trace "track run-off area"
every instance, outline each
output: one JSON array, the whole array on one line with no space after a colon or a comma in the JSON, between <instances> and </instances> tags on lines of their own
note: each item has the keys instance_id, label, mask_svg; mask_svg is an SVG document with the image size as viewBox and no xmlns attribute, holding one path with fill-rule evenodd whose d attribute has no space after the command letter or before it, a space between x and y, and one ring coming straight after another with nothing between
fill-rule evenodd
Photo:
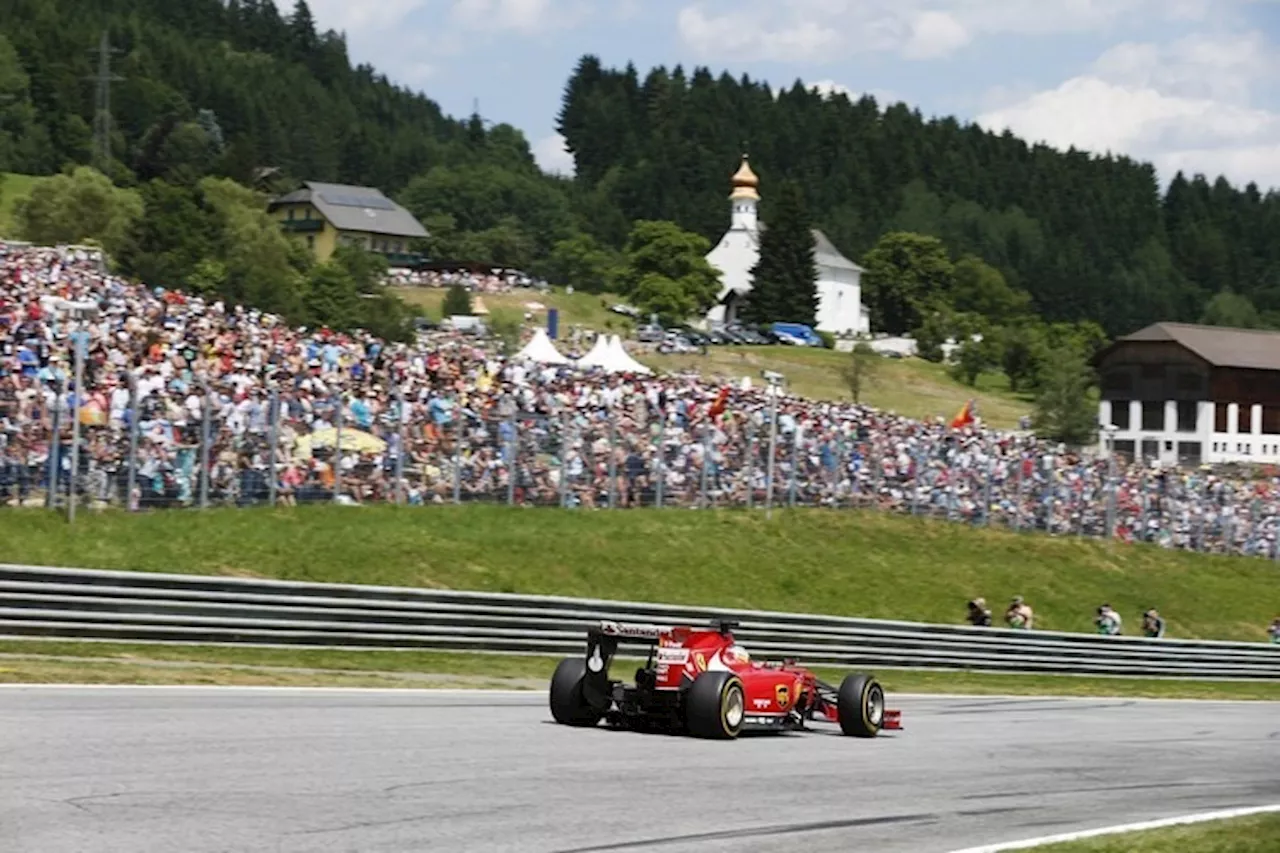
<instances>
[{"instance_id":1,"label":"track run-off area","mask_svg":"<svg viewBox=\"0 0 1280 853\"><path fill-rule=\"evenodd\" d=\"M0 847L13 853L103 853L269 851L516 851L538 853L605 851L769 851L802 847L931 853L1226 808L1280 803L1280 703L1152 700L889 696L890 705L902 708L904 729L870 740L844 738L830 725L805 733L716 742L597 729L577 730L552 724L544 692L287 689L267 688L8 686L0 688Z\"/></svg>"}]
</instances>

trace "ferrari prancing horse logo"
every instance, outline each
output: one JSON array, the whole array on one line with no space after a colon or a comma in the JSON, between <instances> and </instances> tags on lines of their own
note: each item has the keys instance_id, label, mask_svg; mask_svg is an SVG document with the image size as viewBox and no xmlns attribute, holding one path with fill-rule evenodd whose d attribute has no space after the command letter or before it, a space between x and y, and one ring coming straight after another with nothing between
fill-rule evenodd
<instances>
[{"instance_id":1,"label":"ferrari prancing horse logo","mask_svg":"<svg viewBox=\"0 0 1280 853\"><path fill-rule=\"evenodd\" d=\"M776 688L776 699L778 706L783 708L787 707L789 700L789 687L786 685L778 685Z\"/></svg>"}]
</instances>

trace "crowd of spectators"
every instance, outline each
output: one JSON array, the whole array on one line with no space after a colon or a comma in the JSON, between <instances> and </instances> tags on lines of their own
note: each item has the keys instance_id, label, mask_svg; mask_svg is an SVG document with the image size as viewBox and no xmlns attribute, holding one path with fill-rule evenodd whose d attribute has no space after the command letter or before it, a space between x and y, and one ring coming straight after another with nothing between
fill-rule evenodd
<instances>
[{"instance_id":1,"label":"crowd of spectators","mask_svg":"<svg viewBox=\"0 0 1280 853\"><path fill-rule=\"evenodd\" d=\"M732 387L693 376L594 375L505 359L493 343L456 333L425 331L413 345L387 344L370 336L299 328L255 310L137 284L113 276L83 252L0 245L0 504L39 504L50 500L50 471L56 467L58 495L74 486L86 503L151 508L227 503L400 500L415 504L480 501L583 507L762 505L770 482L774 504L864 507L942 517L971 524L1155 542L1169 548L1280 558L1280 478L1109 464L1020 433L910 419L859 405L769 395L767 387ZM69 339L78 322L59 309L60 300L95 302L101 311L83 326L88 338L83 387L75 388ZM78 472L71 477L71 410L81 422ZM770 413L778 413L772 477L769 481ZM343 451L333 451L340 430Z\"/></svg>"},{"instance_id":2,"label":"crowd of spectators","mask_svg":"<svg viewBox=\"0 0 1280 853\"><path fill-rule=\"evenodd\" d=\"M394 286L437 288L448 288L459 284L472 293L503 293L521 289L545 290L548 286L546 282L519 270L503 269L470 270L466 269L446 270L421 270L406 268L394 268L388 271L386 282Z\"/></svg>"}]
</instances>

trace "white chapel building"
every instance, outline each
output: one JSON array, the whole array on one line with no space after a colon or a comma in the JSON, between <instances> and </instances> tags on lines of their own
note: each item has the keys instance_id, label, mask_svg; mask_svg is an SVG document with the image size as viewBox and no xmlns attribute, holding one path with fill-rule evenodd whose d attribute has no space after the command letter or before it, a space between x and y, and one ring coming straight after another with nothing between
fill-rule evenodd
<instances>
[{"instance_id":1,"label":"white chapel building","mask_svg":"<svg viewBox=\"0 0 1280 853\"><path fill-rule=\"evenodd\" d=\"M739 169L732 177L730 228L706 258L721 273L722 285L717 304L709 311L706 319L712 326L732 324L737 321L737 310L752 287L751 271L759 258L759 238L764 226L758 219L759 181L744 155ZM861 299L861 267L844 257L821 231L814 229L818 305L815 329L834 334L861 334L870 332L869 314Z\"/></svg>"}]
</instances>

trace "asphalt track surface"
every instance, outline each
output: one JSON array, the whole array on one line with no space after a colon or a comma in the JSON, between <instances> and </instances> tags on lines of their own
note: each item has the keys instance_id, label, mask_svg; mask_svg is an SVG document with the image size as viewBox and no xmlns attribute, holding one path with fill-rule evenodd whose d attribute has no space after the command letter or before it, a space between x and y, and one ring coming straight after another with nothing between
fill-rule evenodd
<instances>
[{"instance_id":1,"label":"asphalt track surface","mask_svg":"<svg viewBox=\"0 0 1280 853\"><path fill-rule=\"evenodd\" d=\"M536 853L735 851L825 850L938 851L1223 808L1280 802L1280 705L1273 703L1187 703L1160 701L905 697L889 703L903 708L905 730L868 741L841 737L832 730L722 742L561 727L551 723L544 694L64 688L0 688L0 848L9 853L115 853L243 851L516 851Z\"/></svg>"}]
</instances>

